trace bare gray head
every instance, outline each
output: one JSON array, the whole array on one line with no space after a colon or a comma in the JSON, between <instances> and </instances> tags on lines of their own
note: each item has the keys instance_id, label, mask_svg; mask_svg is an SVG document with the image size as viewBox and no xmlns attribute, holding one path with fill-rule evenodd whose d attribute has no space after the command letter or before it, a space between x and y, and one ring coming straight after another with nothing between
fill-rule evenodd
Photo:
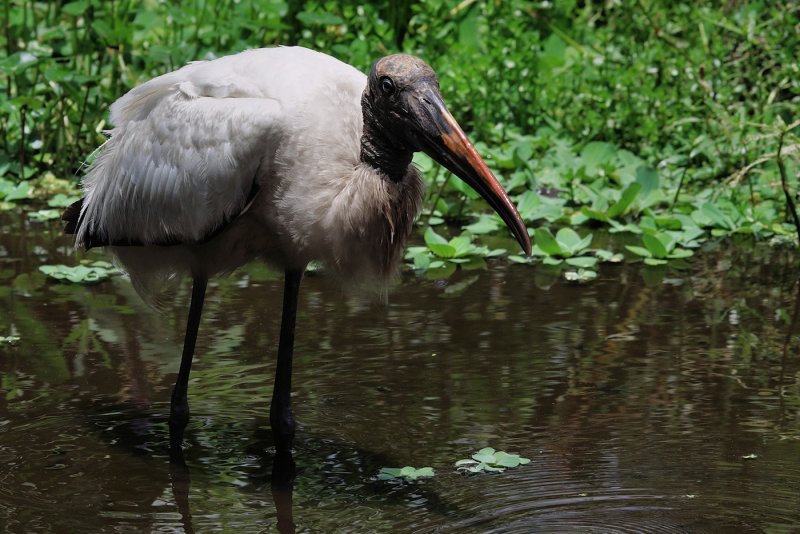
<instances>
[{"instance_id":1,"label":"bare gray head","mask_svg":"<svg viewBox=\"0 0 800 534\"><path fill-rule=\"evenodd\" d=\"M362 109L364 125L361 141L361 160L373 167L389 179L397 183L405 179L414 151L423 151L475 189L504 220L526 253L530 254L531 244L525 226L507 195L478 154L446 107L441 96L437 77L433 69L420 59L412 56L398 54L384 57L373 64L362 97Z\"/></svg>"},{"instance_id":2,"label":"bare gray head","mask_svg":"<svg viewBox=\"0 0 800 534\"><path fill-rule=\"evenodd\" d=\"M439 89L438 80L433 69L420 59L410 55L396 54L382 58L374 63L369 74L367 84L362 97L362 109L364 117L364 130L361 159L375 167L394 181L401 180L405 175L414 151L420 150L419 145L411 134L408 123L413 114L413 103L420 89L434 88L438 95Z\"/></svg>"}]
</instances>

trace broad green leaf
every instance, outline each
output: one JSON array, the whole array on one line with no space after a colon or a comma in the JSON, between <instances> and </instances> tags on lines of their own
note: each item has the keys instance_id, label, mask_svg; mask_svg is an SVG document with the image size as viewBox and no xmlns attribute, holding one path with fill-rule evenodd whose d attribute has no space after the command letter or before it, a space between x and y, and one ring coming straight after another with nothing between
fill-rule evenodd
<instances>
[{"instance_id":1,"label":"broad green leaf","mask_svg":"<svg viewBox=\"0 0 800 534\"><path fill-rule=\"evenodd\" d=\"M635 254L642 257L648 258L653 257L651 253L648 249L638 246L630 245L626 245L626 249Z\"/></svg>"},{"instance_id":2,"label":"broad green leaf","mask_svg":"<svg viewBox=\"0 0 800 534\"><path fill-rule=\"evenodd\" d=\"M701 209L702 213L711 220L712 224L716 227L731 231L735 229L736 225L731 218L714 205L710 203L705 203Z\"/></svg>"},{"instance_id":3,"label":"broad green leaf","mask_svg":"<svg viewBox=\"0 0 800 534\"><path fill-rule=\"evenodd\" d=\"M581 158L585 167L586 175L591 176L596 175L599 167L608 162L616 155L616 147L608 143L595 141L587 144L581 152Z\"/></svg>"},{"instance_id":4,"label":"broad green leaf","mask_svg":"<svg viewBox=\"0 0 800 534\"><path fill-rule=\"evenodd\" d=\"M453 248L454 252L454 258L462 257L469 254L475 248L468 236L457 236L450 240L448 244Z\"/></svg>"},{"instance_id":5,"label":"broad green leaf","mask_svg":"<svg viewBox=\"0 0 800 534\"><path fill-rule=\"evenodd\" d=\"M548 255L561 255L563 252L556 240L547 228L540 227L534 230L534 237L536 245L541 251Z\"/></svg>"},{"instance_id":6,"label":"broad green leaf","mask_svg":"<svg viewBox=\"0 0 800 534\"><path fill-rule=\"evenodd\" d=\"M69 206L81 198L77 196L70 196L60 193L52 197L48 202L48 206L55 208L65 208Z\"/></svg>"},{"instance_id":7,"label":"broad green leaf","mask_svg":"<svg viewBox=\"0 0 800 534\"><path fill-rule=\"evenodd\" d=\"M639 226L640 230L644 233L651 234L658 234L659 230L658 226L654 218L650 216L643 216L639 222Z\"/></svg>"},{"instance_id":8,"label":"broad green leaf","mask_svg":"<svg viewBox=\"0 0 800 534\"><path fill-rule=\"evenodd\" d=\"M424 238L426 243L433 253L442 258L450 258L455 257L456 249L452 246L441 236L435 232L430 227L425 231Z\"/></svg>"},{"instance_id":9,"label":"broad green leaf","mask_svg":"<svg viewBox=\"0 0 800 534\"><path fill-rule=\"evenodd\" d=\"M381 468L378 474L378 479L383 480L389 480L399 478L404 478L410 480L415 480L421 477L430 477L434 476L434 471L431 467L415 468L411 466L406 466L402 468Z\"/></svg>"},{"instance_id":10,"label":"broad green leaf","mask_svg":"<svg viewBox=\"0 0 800 534\"><path fill-rule=\"evenodd\" d=\"M429 268L431 264L431 257L426 254L418 254L413 257L413 263L415 268L421 270L425 270Z\"/></svg>"},{"instance_id":11,"label":"broad green leaf","mask_svg":"<svg viewBox=\"0 0 800 534\"><path fill-rule=\"evenodd\" d=\"M479 462L488 463L495 463L495 448L487 447L480 450L476 453L472 455L473 459Z\"/></svg>"},{"instance_id":12,"label":"broad green leaf","mask_svg":"<svg viewBox=\"0 0 800 534\"><path fill-rule=\"evenodd\" d=\"M520 465L520 457L515 454L509 454L502 451L496 452L496 460L495 464L502 467L512 468Z\"/></svg>"},{"instance_id":13,"label":"broad green leaf","mask_svg":"<svg viewBox=\"0 0 800 534\"><path fill-rule=\"evenodd\" d=\"M668 255L674 249L676 242L671 233L667 232L661 232L654 235L662 244L666 250Z\"/></svg>"},{"instance_id":14,"label":"broad green leaf","mask_svg":"<svg viewBox=\"0 0 800 534\"><path fill-rule=\"evenodd\" d=\"M558 231L555 238L561 249L563 255L573 255L589 246L592 240L592 234L589 234L582 239L579 234L569 227L564 227Z\"/></svg>"},{"instance_id":15,"label":"broad green leaf","mask_svg":"<svg viewBox=\"0 0 800 534\"><path fill-rule=\"evenodd\" d=\"M655 258L662 259L667 257L668 251L666 247L658 237L648 234L642 234L642 240L647 249L651 254Z\"/></svg>"},{"instance_id":16,"label":"broad green leaf","mask_svg":"<svg viewBox=\"0 0 800 534\"><path fill-rule=\"evenodd\" d=\"M24 181L4 191L4 200L8 202L13 202L19 200L29 199L34 186Z\"/></svg>"},{"instance_id":17,"label":"broad green leaf","mask_svg":"<svg viewBox=\"0 0 800 534\"><path fill-rule=\"evenodd\" d=\"M413 467L409 466L404 466L400 471L400 476L410 476L415 474L417 470Z\"/></svg>"},{"instance_id":18,"label":"broad green leaf","mask_svg":"<svg viewBox=\"0 0 800 534\"><path fill-rule=\"evenodd\" d=\"M644 258L644 263L648 265L655 266L665 265L667 262L668 264L667 260L663 259L653 258Z\"/></svg>"},{"instance_id":19,"label":"broad green leaf","mask_svg":"<svg viewBox=\"0 0 800 534\"><path fill-rule=\"evenodd\" d=\"M416 474L415 472L416 477L433 477L435 474L434 469L430 467L424 467L416 470Z\"/></svg>"},{"instance_id":20,"label":"broad green leaf","mask_svg":"<svg viewBox=\"0 0 800 534\"><path fill-rule=\"evenodd\" d=\"M607 213L609 218L616 218L624 214L628 208L636 198L642 188L641 184L637 182L633 182L627 186L623 192L619 201L610 207Z\"/></svg>"},{"instance_id":21,"label":"broad green leaf","mask_svg":"<svg viewBox=\"0 0 800 534\"><path fill-rule=\"evenodd\" d=\"M680 219L677 218L670 215L655 216L655 221L658 227L664 229L676 231L681 229L683 225Z\"/></svg>"},{"instance_id":22,"label":"broad green leaf","mask_svg":"<svg viewBox=\"0 0 800 534\"><path fill-rule=\"evenodd\" d=\"M641 184L641 198L645 199L659 189L659 176L657 170L649 166L639 166L636 171L636 183Z\"/></svg>"},{"instance_id":23,"label":"broad green leaf","mask_svg":"<svg viewBox=\"0 0 800 534\"><path fill-rule=\"evenodd\" d=\"M425 243L429 246L432 244L441 244L445 245L449 243L444 237L436 233L433 229L429 227L425 230L424 237Z\"/></svg>"}]
</instances>

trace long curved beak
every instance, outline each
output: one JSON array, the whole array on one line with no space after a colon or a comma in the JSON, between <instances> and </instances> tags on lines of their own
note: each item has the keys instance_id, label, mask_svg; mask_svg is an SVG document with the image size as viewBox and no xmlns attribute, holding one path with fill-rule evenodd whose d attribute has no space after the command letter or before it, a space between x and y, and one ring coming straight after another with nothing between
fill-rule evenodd
<instances>
[{"instance_id":1,"label":"long curved beak","mask_svg":"<svg viewBox=\"0 0 800 534\"><path fill-rule=\"evenodd\" d=\"M517 210L500 184L488 168L447 108L437 90L428 87L416 98L410 98L410 106L417 121L417 130L423 151L473 188L497 212L521 246L527 256L531 254L531 242L525 226Z\"/></svg>"}]
</instances>

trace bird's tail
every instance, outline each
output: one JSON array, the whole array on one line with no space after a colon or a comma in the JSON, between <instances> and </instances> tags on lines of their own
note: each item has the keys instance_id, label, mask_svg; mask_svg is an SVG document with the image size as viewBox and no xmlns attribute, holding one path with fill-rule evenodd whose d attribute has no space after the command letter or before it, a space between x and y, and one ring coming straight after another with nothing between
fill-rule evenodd
<instances>
[{"instance_id":1,"label":"bird's tail","mask_svg":"<svg viewBox=\"0 0 800 534\"><path fill-rule=\"evenodd\" d=\"M76 234L81 222L81 214L84 201L83 197L66 208L61 217L61 220L65 222L64 231L67 234Z\"/></svg>"},{"instance_id":2,"label":"bird's tail","mask_svg":"<svg viewBox=\"0 0 800 534\"><path fill-rule=\"evenodd\" d=\"M82 227L85 222L85 215L83 208L86 197L83 197L66 208L61 217L61 220L66 223L64 227L64 234L76 235L75 247L79 248L82 247L87 250L94 247L104 247L110 244L107 239L101 238L95 234L84 230ZM131 243L121 243L124 244L133 244Z\"/></svg>"}]
</instances>

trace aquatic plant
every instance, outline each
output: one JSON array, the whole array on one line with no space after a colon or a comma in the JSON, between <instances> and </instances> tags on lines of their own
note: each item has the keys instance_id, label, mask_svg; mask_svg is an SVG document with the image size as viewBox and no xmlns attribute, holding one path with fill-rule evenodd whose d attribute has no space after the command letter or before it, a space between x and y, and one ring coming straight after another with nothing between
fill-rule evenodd
<instances>
[{"instance_id":1,"label":"aquatic plant","mask_svg":"<svg viewBox=\"0 0 800 534\"><path fill-rule=\"evenodd\" d=\"M385 467L381 468L377 476L378 480L395 480L399 479L412 480L416 480L420 478L434 477L435 473L432 467L415 468L411 466L406 466L402 468L395 468Z\"/></svg>"},{"instance_id":2,"label":"aquatic plant","mask_svg":"<svg viewBox=\"0 0 800 534\"><path fill-rule=\"evenodd\" d=\"M117 272L111 263L104 261L95 261L75 266L57 265L43 265L39 267L39 271L52 278L57 280L80 284L88 284L97 283L107 279Z\"/></svg>"},{"instance_id":3,"label":"aquatic plant","mask_svg":"<svg viewBox=\"0 0 800 534\"><path fill-rule=\"evenodd\" d=\"M530 463L530 460L517 454L513 454L502 451L497 451L491 447L484 447L474 454L468 459L462 459L455 462L455 466L459 470L470 473L491 472L502 472L509 468L513 468Z\"/></svg>"}]
</instances>

